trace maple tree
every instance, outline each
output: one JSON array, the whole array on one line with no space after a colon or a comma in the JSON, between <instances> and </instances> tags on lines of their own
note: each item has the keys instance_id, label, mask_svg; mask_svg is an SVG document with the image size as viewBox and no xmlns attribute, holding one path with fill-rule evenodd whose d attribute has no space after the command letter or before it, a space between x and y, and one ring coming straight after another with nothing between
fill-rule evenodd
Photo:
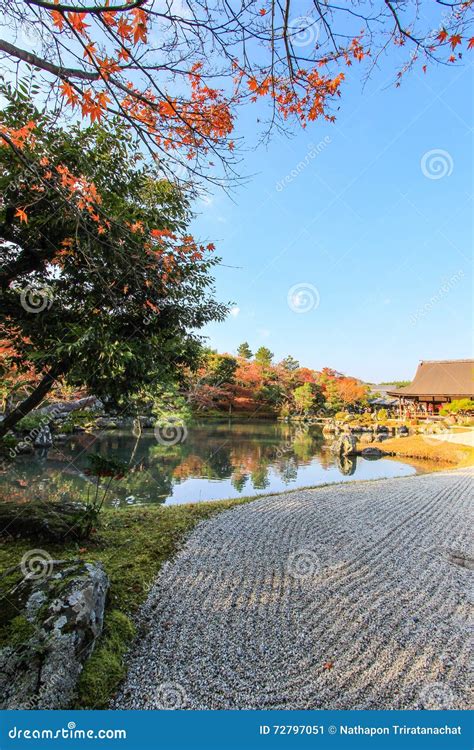
<instances>
[{"instance_id":1,"label":"maple tree","mask_svg":"<svg viewBox=\"0 0 474 750\"><path fill-rule=\"evenodd\" d=\"M157 0L10 0L1 4L5 33L0 45L4 64L12 76L24 74L25 65L34 68L49 111L71 110L91 123L117 117L127 126L160 169L185 178L204 177L216 182L237 176L234 128L237 108L246 102L268 101L269 111L264 128L294 120L305 126L318 118L332 120L349 66L362 63L366 74L392 46L402 50L397 56L395 77L398 84L406 71L417 66L424 71L432 60L452 65L461 62L463 52L473 48L471 0L465 2L380 0L354 4L313 1L248 0L234 3L200 0L162 3Z\"/></svg>"},{"instance_id":2,"label":"maple tree","mask_svg":"<svg viewBox=\"0 0 474 750\"><path fill-rule=\"evenodd\" d=\"M187 232L189 205L182 192L144 165L126 130L116 122L113 136L98 123L88 128L72 127L66 132L49 119L38 114L30 103L15 98L4 111L2 122L17 149L0 148L0 276L2 363L13 375L16 371L26 377L33 366L35 379L30 395L6 415L0 426L3 435L44 398L61 377L72 387L84 386L108 403L120 405L128 395L156 382L174 381L177 366L194 363L201 347L195 331L208 321L222 319L226 310L213 299L210 270L218 261L211 245L198 244ZM24 121L37 123L25 129L20 123Z\"/></svg>"}]
</instances>

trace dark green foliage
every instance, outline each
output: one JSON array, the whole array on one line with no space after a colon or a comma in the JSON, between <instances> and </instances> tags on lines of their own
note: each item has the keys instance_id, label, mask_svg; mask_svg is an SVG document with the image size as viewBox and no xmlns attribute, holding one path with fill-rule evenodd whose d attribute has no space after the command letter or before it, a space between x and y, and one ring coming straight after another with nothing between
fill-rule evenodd
<instances>
[{"instance_id":1,"label":"dark green foliage","mask_svg":"<svg viewBox=\"0 0 474 750\"><path fill-rule=\"evenodd\" d=\"M7 538L16 537L38 541L50 541L79 540L83 539L88 535L90 526L86 513L86 507L79 503L69 502L55 503L47 503L39 501L30 502L26 505L20 505L13 501L2 500L0 504L0 538L3 536Z\"/></svg>"},{"instance_id":2,"label":"dark green foliage","mask_svg":"<svg viewBox=\"0 0 474 750\"><path fill-rule=\"evenodd\" d=\"M249 345L248 342L244 342L238 347L237 352L238 356L248 360L249 359L251 359L253 355Z\"/></svg>"},{"instance_id":3,"label":"dark green foliage","mask_svg":"<svg viewBox=\"0 0 474 750\"><path fill-rule=\"evenodd\" d=\"M178 188L161 179L144 163L128 131L117 122L107 128L97 125L82 129L74 125L66 132L37 112L31 104L11 102L2 113L3 124L17 129L29 120L36 120L35 141L17 155L8 148L0 148L0 192L5 199L0 203L0 302L6 318L2 335L16 348L16 365L21 369L32 363L37 371L64 377L70 387L86 387L108 405L123 407L138 390L176 381L181 365L195 366L201 342L195 332L209 321L224 319L226 308L214 301L210 271L218 261L211 249L196 244L185 233L191 216L189 202ZM64 169L93 185L99 199L92 212L81 207L80 194L72 198L61 181ZM26 209L27 222L17 216L18 209Z\"/></svg>"},{"instance_id":4,"label":"dark green foliage","mask_svg":"<svg viewBox=\"0 0 474 750\"><path fill-rule=\"evenodd\" d=\"M273 358L273 353L266 347L262 346L258 348L255 354L255 361L260 364L266 366L270 366Z\"/></svg>"}]
</instances>

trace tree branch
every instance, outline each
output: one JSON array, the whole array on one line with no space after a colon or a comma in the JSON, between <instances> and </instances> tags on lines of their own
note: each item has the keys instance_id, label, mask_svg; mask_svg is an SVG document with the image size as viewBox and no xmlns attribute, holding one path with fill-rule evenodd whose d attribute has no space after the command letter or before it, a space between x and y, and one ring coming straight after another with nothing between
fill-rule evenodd
<instances>
[{"instance_id":1,"label":"tree branch","mask_svg":"<svg viewBox=\"0 0 474 750\"><path fill-rule=\"evenodd\" d=\"M0 423L0 439L25 416L36 407L39 405L46 395L51 389L59 376L63 375L68 369L66 362L62 361L52 366L50 370L44 376L31 394L25 399L9 414Z\"/></svg>"},{"instance_id":2,"label":"tree branch","mask_svg":"<svg viewBox=\"0 0 474 750\"><path fill-rule=\"evenodd\" d=\"M73 12L92 14L100 14L108 12L125 12L144 5L149 0L136 0L125 4L114 6L107 5L95 6L74 6L40 0L25 0L26 4L31 5L49 10L53 10L61 13L70 12L75 13Z\"/></svg>"},{"instance_id":3,"label":"tree branch","mask_svg":"<svg viewBox=\"0 0 474 750\"><path fill-rule=\"evenodd\" d=\"M44 70L62 79L74 77L84 80L97 81L101 76L96 72L92 72L71 68L67 68L51 63L36 55L20 48L0 38L0 50L11 56L24 61L33 66Z\"/></svg>"}]
</instances>

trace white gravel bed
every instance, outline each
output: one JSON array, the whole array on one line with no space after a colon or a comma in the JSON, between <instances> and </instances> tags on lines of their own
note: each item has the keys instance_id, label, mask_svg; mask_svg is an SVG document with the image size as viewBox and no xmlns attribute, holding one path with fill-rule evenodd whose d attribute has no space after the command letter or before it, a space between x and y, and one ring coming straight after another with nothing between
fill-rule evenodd
<instances>
[{"instance_id":1,"label":"white gravel bed","mask_svg":"<svg viewBox=\"0 0 474 750\"><path fill-rule=\"evenodd\" d=\"M472 645L473 558L469 511L472 501L472 470L467 469L404 478L342 484L265 497L224 512L198 526L174 560L163 568L141 612L141 630L130 656L128 676L112 706L121 709L375 709L467 708L472 704L469 691L473 679L469 650Z\"/></svg>"}]
</instances>

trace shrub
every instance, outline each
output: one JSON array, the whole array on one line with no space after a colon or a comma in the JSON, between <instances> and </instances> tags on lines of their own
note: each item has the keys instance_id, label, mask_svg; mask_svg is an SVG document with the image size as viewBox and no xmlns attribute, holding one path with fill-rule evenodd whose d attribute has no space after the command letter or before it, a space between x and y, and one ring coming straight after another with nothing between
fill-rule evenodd
<instances>
[{"instance_id":1,"label":"shrub","mask_svg":"<svg viewBox=\"0 0 474 750\"><path fill-rule=\"evenodd\" d=\"M35 430L39 429L44 426L48 423L48 417L43 413L30 413L24 417L17 423L16 430L27 433Z\"/></svg>"},{"instance_id":2,"label":"shrub","mask_svg":"<svg viewBox=\"0 0 474 750\"><path fill-rule=\"evenodd\" d=\"M474 413L474 400L467 398L454 400L450 403L443 406L440 410L440 414L444 416L452 414L470 414Z\"/></svg>"},{"instance_id":3,"label":"shrub","mask_svg":"<svg viewBox=\"0 0 474 750\"><path fill-rule=\"evenodd\" d=\"M90 428L94 427L96 418L102 414L98 411L92 411L78 410L69 413L66 420L59 425L58 428L62 433L69 434L73 433L76 427Z\"/></svg>"}]
</instances>

